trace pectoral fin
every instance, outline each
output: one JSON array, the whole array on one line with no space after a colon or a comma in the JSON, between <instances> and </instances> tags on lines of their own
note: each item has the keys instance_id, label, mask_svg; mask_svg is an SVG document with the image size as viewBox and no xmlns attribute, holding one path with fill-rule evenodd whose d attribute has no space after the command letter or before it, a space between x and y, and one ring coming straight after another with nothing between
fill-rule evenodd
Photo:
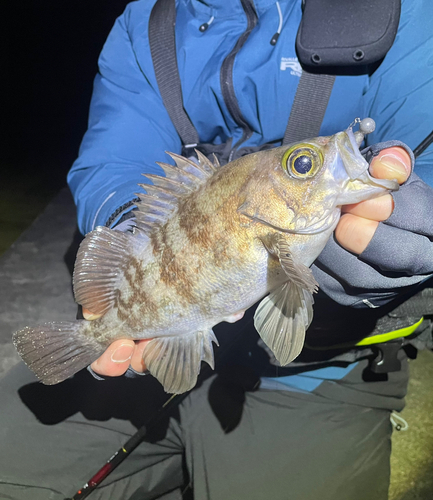
<instances>
[{"instance_id":1,"label":"pectoral fin","mask_svg":"<svg viewBox=\"0 0 433 500\"><path fill-rule=\"evenodd\" d=\"M289 245L284 237L275 232L263 241L269 252L278 258L281 266L289 280L276 290L262 300L255 313L254 322L256 328L265 344L271 349L279 363L283 366L288 364L299 355L303 347L306 331L312 319L313 313L312 307L314 302L312 294L317 290L318 285L310 269L299 261L292 255Z\"/></svg>"},{"instance_id":2,"label":"pectoral fin","mask_svg":"<svg viewBox=\"0 0 433 500\"><path fill-rule=\"evenodd\" d=\"M288 364L299 355L303 347L306 330L311 322L313 313L312 306L314 301L311 292L294 283L289 281L268 296L264 298L257 308L254 318L254 325L266 345L271 349L279 363L283 366Z\"/></svg>"},{"instance_id":3,"label":"pectoral fin","mask_svg":"<svg viewBox=\"0 0 433 500\"><path fill-rule=\"evenodd\" d=\"M276 256L279 260L280 264L290 281L312 293L317 292L318 285L310 268L301 263L291 252L290 247L285 238L281 234L275 233L262 241L271 254Z\"/></svg>"},{"instance_id":4,"label":"pectoral fin","mask_svg":"<svg viewBox=\"0 0 433 500\"><path fill-rule=\"evenodd\" d=\"M214 365L214 359L212 342L219 344L212 330L208 330L170 337L155 338L147 345L143 355L143 359L146 366L151 374L156 377L163 386L166 392L176 394L181 394L191 389L195 386L200 369L201 360L207 362L213 369Z\"/></svg>"}]
</instances>

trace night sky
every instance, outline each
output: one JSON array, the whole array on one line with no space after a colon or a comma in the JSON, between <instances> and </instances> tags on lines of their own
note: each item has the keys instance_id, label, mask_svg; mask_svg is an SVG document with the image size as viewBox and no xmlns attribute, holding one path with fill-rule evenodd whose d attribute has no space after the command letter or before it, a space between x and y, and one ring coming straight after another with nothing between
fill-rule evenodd
<instances>
[{"instance_id":1,"label":"night sky","mask_svg":"<svg viewBox=\"0 0 433 500\"><path fill-rule=\"evenodd\" d=\"M77 155L79 145L86 128L88 110L94 77L97 71L97 59L106 38L117 16L121 14L128 2L124 0L35 0L24 2L13 0L8 2L9 8L2 13L0 65L1 83L1 164L2 176L18 176L24 179L35 177L55 188L64 186L66 174Z\"/></svg>"}]
</instances>

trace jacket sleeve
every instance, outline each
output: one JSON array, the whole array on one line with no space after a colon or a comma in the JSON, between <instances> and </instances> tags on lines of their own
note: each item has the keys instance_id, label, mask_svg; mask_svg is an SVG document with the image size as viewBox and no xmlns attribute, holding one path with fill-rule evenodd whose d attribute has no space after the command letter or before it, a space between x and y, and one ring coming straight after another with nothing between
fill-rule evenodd
<instances>
[{"instance_id":1,"label":"jacket sleeve","mask_svg":"<svg viewBox=\"0 0 433 500\"><path fill-rule=\"evenodd\" d=\"M68 175L68 182L77 206L79 228L83 235L99 225L105 225L115 212L117 221L122 215L122 207L129 205L139 190L138 183L147 183L142 173L163 173L155 161L170 161L163 151L180 153L181 145L179 137L164 107L156 82L149 48L147 42L147 23L131 26L131 8L127 7L126 11L116 22L105 44L99 59L99 73L96 77L90 109L88 128L81 145L78 157ZM136 48L131 44L130 29L142 30L140 47ZM137 62L136 50L141 50L140 66Z\"/></svg>"},{"instance_id":2,"label":"jacket sleeve","mask_svg":"<svg viewBox=\"0 0 433 500\"><path fill-rule=\"evenodd\" d=\"M415 161L414 174L394 195L395 209L391 217L380 225L367 249L359 256L346 252L332 237L313 267L313 271L323 291L343 305L377 307L391 300L401 293L410 291L413 286L427 280L433 272L433 229L431 221L433 206L433 191L428 184L433 185L433 147L432 145ZM420 0L403 2L399 31L395 42L379 69L371 76L369 85L365 90L362 106L364 116L375 118L377 130L367 138L371 144L394 139L403 141L413 149L430 133L433 127L433 34L428 20L433 17L433 3Z\"/></svg>"}]
</instances>

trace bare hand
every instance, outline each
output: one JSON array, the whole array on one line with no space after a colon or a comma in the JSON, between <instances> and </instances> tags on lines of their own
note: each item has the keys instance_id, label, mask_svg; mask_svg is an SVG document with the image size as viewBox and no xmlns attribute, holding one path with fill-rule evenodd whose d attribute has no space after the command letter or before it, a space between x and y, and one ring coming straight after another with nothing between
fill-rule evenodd
<instances>
[{"instance_id":1,"label":"bare hand","mask_svg":"<svg viewBox=\"0 0 433 500\"><path fill-rule=\"evenodd\" d=\"M345 205L342 210L343 214L335 230L336 239L345 249L357 254L361 254L370 242L380 222L386 220L391 214L394 208L393 198L389 193L377 198L350 205ZM381 151L372 161L370 167L370 172L372 176L381 179L395 179L401 184L406 181L411 172L411 162L409 154L402 147L392 147Z\"/></svg>"},{"instance_id":2,"label":"bare hand","mask_svg":"<svg viewBox=\"0 0 433 500\"><path fill-rule=\"evenodd\" d=\"M130 366L134 370L141 373L147 370L143 362L143 352L146 345L150 340L144 340L136 341L125 339L121 339L113 342L101 356L95 361L91 365L92 370L96 373L103 376L119 376L124 374ZM92 313L83 307L83 315L86 320L95 320L101 316Z\"/></svg>"}]
</instances>

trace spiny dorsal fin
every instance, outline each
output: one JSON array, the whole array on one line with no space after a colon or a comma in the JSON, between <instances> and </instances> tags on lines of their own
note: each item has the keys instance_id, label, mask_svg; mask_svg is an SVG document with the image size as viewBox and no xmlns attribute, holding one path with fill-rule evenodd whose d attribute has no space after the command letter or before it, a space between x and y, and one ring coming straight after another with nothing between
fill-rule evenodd
<instances>
[{"instance_id":1,"label":"spiny dorsal fin","mask_svg":"<svg viewBox=\"0 0 433 500\"><path fill-rule=\"evenodd\" d=\"M199 160L201 166L205 169L212 175L213 175L219 165L217 160L217 164L215 165L203 154L198 150L196 148L195 151ZM213 154L214 158L216 158L215 154L214 156Z\"/></svg>"},{"instance_id":2,"label":"spiny dorsal fin","mask_svg":"<svg viewBox=\"0 0 433 500\"><path fill-rule=\"evenodd\" d=\"M174 196L181 196L189 193L195 190L197 184L181 182L170 178L154 174L142 174L147 178L152 181L153 185L164 189L167 191L172 192ZM158 163L160 166L165 164Z\"/></svg>"},{"instance_id":3,"label":"spiny dorsal fin","mask_svg":"<svg viewBox=\"0 0 433 500\"><path fill-rule=\"evenodd\" d=\"M174 153L166 152L175 162L177 167L182 170L186 172L190 173L201 179L205 180L213 174L209 174L209 168L205 167L203 162L198 162L198 163Z\"/></svg>"},{"instance_id":4,"label":"spiny dorsal fin","mask_svg":"<svg viewBox=\"0 0 433 500\"><path fill-rule=\"evenodd\" d=\"M165 163L156 162L163 170L166 176L151 174L142 174L152 182L152 184L139 184L147 193L136 193L141 201L136 203L138 210L136 214L136 227L143 233L148 235L167 222L178 206L179 200L197 190L213 176L219 166L218 160L214 157L214 163L196 149L199 162L197 163L174 153L166 153L175 161L176 166Z\"/></svg>"},{"instance_id":5,"label":"spiny dorsal fin","mask_svg":"<svg viewBox=\"0 0 433 500\"><path fill-rule=\"evenodd\" d=\"M175 181L185 186L195 186L197 182L197 176L192 173L166 163L156 162L163 170L167 178L171 180Z\"/></svg>"},{"instance_id":6,"label":"spiny dorsal fin","mask_svg":"<svg viewBox=\"0 0 433 500\"><path fill-rule=\"evenodd\" d=\"M220 163L216 155L214 154L216 153L212 153L212 155L214 163L215 168L218 169L220 167Z\"/></svg>"},{"instance_id":7,"label":"spiny dorsal fin","mask_svg":"<svg viewBox=\"0 0 433 500\"><path fill-rule=\"evenodd\" d=\"M86 235L78 250L73 277L75 301L95 314L104 314L113 306L121 272L124 268L136 240L130 233L125 233L100 226Z\"/></svg>"}]
</instances>

